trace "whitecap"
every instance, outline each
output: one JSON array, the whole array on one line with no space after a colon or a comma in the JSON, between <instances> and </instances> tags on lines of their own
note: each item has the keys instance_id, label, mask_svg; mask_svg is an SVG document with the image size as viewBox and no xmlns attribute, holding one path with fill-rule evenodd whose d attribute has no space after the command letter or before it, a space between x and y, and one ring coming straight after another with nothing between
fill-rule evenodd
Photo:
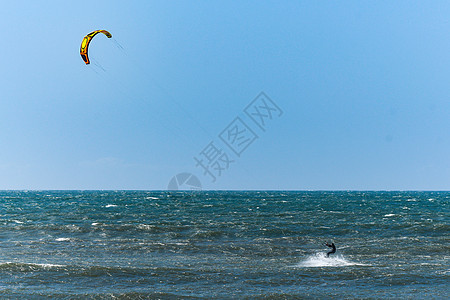
<instances>
[{"instance_id":1,"label":"whitecap","mask_svg":"<svg viewBox=\"0 0 450 300\"><path fill-rule=\"evenodd\" d=\"M106 208L113 207L117 207L117 205L113 204L109 204L105 206Z\"/></svg>"},{"instance_id":2,"label":"whitecap","mask_svg":"<svg viewBox=\"0 0 450 300\"><path fill-rule=\"evenodd\" d=\"M388 214L384 215L384 217L391 217L396 215L394 214Z\"/></svg>"},{"instance_id":3,"label":"whitecap","mask_svg":"<svg viewBox=\"0 0 450 300\"><path fill-rule=\"evenodd\" d=\"M38 266L46 268L59 267L64 267L64 265L54 264L45 264L33 263L28 264L31 265Z\"/></svg>"},{"instance_id":4,"label":"whitecap","mask_svg":"<svg viewBox=\"0 0 450 300\"><path fill-rule=\"evenodd\" d=\"M69 241L72 239L70 238L58 238L54 241Z\"/></svg>"},{"instance_id":5,"label":"whitecap","mask_svg":"<svg viewBox=\"0 0 450 300\"><path fill-rule=\"evenodd\" d=\"M153 225L144 224L140 224L136 227L139 229L144 230L151 230L155 228L155 226Z\"/></svg>"}]
</instances>

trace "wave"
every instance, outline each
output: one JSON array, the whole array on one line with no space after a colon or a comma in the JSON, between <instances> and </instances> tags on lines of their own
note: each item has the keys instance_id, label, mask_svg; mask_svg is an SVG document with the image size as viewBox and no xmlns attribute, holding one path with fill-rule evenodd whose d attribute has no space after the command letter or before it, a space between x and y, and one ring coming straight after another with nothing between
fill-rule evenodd
<instances>
[{"instance_id":1,"label":"wave","mask_svg":"<svg viewBox=\"0 0 450 300\"><path fill-rule=\"evenodd\" d=\"M346 258L341 254L335 255L329 256L331 257L326 257L325 253L316 253L316 254L308 256L306 259L294 266L297 267L334 267L357 266L369 266L369 265L351 261Z\"/></svg>"},{"instance_id":2,"label":"wave","mask_svg":"<svg viewBox=\"0 0 450 300\"><path fill-rule=\"evenodd\" d=\"M103 275L110 276L116 274L141 275L144 276L160 274L160 275L169 274L169 276L186 276L186 274L195 274L195 271L185 267L161 266L152 266L138 267L114 265L97 265L69 264L65 265L61 264L43 263L33 263L13 261L8 261L4 262L0 262L0 270L7 270L13 272L20 272L53 271L62 271L67 275L87 276L89 277L94 275L99 276Z\"/></svg>"},{"instance_id":3,"label":"wave","mask_svg":"<svg viewBox=\"0 0 450 300\"><path fill-rule=\"evenodd\" d=\"M55 241L62 242L67 241L71 241L74 239L70 238L67 238L63 237L61 238L56 238Z\"/></svg>"},{"instance_id":4,"label":"wave","mask_svg":"<svg viewBox=\"0 0 450 300\"><path fill-rule=\"evenodd\" d=\"M0 263L0 270L21 271L19 272L30 271L36 271L42 269L46 269L61 268L65 267L67 266L58 264L38 263L33 263L13 262L2 262L4 263Z\"/></svg>"}]
</instances>

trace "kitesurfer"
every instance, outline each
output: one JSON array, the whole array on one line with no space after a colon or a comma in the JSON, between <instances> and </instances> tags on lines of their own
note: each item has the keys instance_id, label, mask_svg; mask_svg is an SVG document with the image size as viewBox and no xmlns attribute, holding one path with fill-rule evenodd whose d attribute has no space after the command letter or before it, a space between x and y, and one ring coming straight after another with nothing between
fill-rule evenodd
<instances>
[{"instance_id":1,"label":"kitesurfer","mask_svg":"<svg viewBox=\"0 0 450 300\"><path fill-rule=\"evenodd\" d=\"M330 254L334 254L336 252L336 248L334 244L335 243L328 244L330 243L326 242L325 245L333 249L330 250L332 251L327 252L327 255L325 256L329 257Z\"/></svg>"}]
</instances>

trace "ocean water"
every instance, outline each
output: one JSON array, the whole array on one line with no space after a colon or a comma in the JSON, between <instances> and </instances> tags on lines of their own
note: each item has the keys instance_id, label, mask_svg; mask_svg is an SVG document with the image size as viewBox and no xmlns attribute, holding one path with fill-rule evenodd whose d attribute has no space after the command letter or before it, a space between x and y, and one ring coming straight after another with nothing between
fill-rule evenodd
<instances>
[{"instance_id":1,"label":"ocean water","mask_svg":"<svg viewBox=\"0 0 450 300\"><path fill-rule=\"evenodd\" d=\"M2 191L0 197L0 298L14 299L77 298L100 299L251 299L341 298L450 299L450 192L282 192L278 191L224 192L198 191L194 192L98 191ZM325 242L335 242L338 251L327 259Z\"/></svg>"}]
</instances>

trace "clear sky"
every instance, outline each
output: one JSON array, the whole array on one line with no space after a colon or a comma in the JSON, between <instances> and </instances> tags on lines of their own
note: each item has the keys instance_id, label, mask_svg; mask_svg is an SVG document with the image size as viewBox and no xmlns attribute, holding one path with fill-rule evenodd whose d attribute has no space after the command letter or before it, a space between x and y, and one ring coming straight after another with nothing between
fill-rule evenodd
<instances>
[{"instance_id":1,"label":"clear sky","mask_svg":"<svg viewBox=\"0 0 450 300\"><path fill-rule=\"evenodd\" d=\"M1 52L0 69L0 189L166 189L172 177L183 172L191 173L200 180L204 189L359 190L450 190L450 2L446 1L3 1L0 13ZM267 110L264 131L245 113L245 109L263 91L281 111ZM86 67L79 54L80 41L88 32L104 28L112 33L113 40L99 34L93 39L89 52L92 64ZM208 169L216 178L216 182L193 158L207 162L207 156L212 159ZM230 149L238 146L239 156Z\"/></svg>"}]
</instances>

